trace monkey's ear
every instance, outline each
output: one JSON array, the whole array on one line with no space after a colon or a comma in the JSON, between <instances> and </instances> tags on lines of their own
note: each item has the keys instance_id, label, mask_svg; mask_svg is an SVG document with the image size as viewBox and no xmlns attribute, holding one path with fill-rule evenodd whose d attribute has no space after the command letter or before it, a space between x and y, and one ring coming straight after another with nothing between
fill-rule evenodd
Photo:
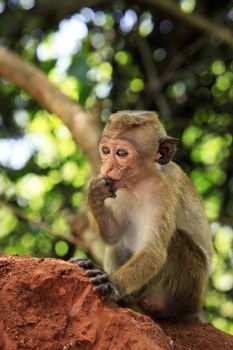
<instances>
[{"instance_id":1,"label":"monkey's ear","mask_svg":"<svg viewBox=\"0 0 233 350\"><path fill-rule=\"evenodd\" d=\"M158 153L160 154L160 158L157 161L158 163L163 165L168 163L170 161L176 150L176 145L178 141L178 139L170 137L171 136L163 136L159 141L159 146Z\"/></svg>"}]
</instances>

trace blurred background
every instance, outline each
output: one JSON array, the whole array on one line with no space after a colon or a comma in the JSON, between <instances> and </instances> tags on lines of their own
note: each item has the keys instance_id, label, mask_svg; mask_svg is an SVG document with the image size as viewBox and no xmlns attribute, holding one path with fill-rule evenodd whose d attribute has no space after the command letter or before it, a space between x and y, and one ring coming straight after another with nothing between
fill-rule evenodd
<instances>
[{"instance_id":1,"label":"blurred background","mask_svg":"<svg viewBox=\"0 0 233 350\"><path fill-rule=\"evenodd\" d=\"M233 120L233 2L212 0L115 1L97 0L82 1L70 0L10 0L6 1L0 0L0 45L17 53L24 62L30 62L46 74L49 81L70 98L85 112L89 112L100 131L111 112L123 109L157 110L169 134L180 139L175 161L188 173L201 196L207 217L210 221L215 251L212 275L206 295L204 307L210 322L220 329L233 334L233 271L232 267L233 219L233 163L232 142ZM89 178L93 175L92 166L78 140L74 141L71 129L55 113L50 113L30 96L30 85L27 93L5 76L6 70L3 66L0 76L0 250L7 254L27 254L38 257L53 257L67 259L73 256L94 256L92 241L85 240L83 233L88 227L84 206L85 189Z\"/></svg>"}]
</instances>

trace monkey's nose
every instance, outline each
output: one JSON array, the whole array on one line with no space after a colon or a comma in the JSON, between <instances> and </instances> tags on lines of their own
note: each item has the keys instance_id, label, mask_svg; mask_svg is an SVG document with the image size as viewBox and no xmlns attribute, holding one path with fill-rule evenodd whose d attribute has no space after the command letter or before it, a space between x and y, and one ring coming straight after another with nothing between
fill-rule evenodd
<instances>
[{"instance_id":1,"label":"monkey's nose","mask_svg":"<svg viewBox=\"0 0 233 350\"><path fill-rule=\"evenodd\" d=\"M112 163L107 163L109 164L105 164L102 168L102 175L105 176L109 176L109 175L114 168L114 164Z\"/></svg>"},{"instance_id":2,"label":"monkey's nose","mask_svg":"<svg viewBox=\"0 0 233 350\"><path fill-rule=\"evenodd\" d=\"M103 173L104 176L109 176L109 175L111 172L113 168L110 168L106 169Z\"/></svg>"}]
</instances>

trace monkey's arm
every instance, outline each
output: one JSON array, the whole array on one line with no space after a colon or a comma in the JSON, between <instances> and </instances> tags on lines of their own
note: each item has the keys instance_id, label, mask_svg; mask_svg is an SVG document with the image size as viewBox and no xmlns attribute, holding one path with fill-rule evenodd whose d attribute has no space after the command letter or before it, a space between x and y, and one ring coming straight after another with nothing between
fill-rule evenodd
<instances>
[{"instance_id":1,"label":"monkey's arm","mask_svg":"<svg viewBox=\"0 0 233 350\"><path fill-rule=\"evenodd\" d=\"M137 291L148 282L153 277L154 277L166 260L166 250L158 245L157 248L153 247L146 247L136 254L125 264L110 276L104 271L96 266L88 259L79 259L73 258L71 261L86 270L89 277L91 277L91 281L95 286L95 290L101 294L103 299L111 299L117 301L121 299L125 296Z\"/></svg>"},{"instance_id":2,"label":"monkey's arm","mask_svg":"<svg viewBox=\"0 0 233 350\"><path fill-rule=\"evenodd\" d=\"M119 240L120 236L120 232L119 225L113 214L110 209L104 204L105 198L116 198L115 190L112 182L108 179L100 177L91 182L88 193L88 205L90 209L89 213L89 217L91 222L97 229L104 241L109 244L115 244Z\"/></svg>"},{"instance_id":3,"label":"monkey's arm","mask_svg":"<svg viewBox=\"0 0 233 350\"><path fill-rule=\"evenodd\" d=\"M111 276L111 280L117 288L119 293L120 298L130 294L137 291L142 287L148 283L158 272L164 263L166 259L166 249L158 244L157 247L150 246L143 249L134 255L121 267L113 274Z\"/></svg>"}]
</instances>

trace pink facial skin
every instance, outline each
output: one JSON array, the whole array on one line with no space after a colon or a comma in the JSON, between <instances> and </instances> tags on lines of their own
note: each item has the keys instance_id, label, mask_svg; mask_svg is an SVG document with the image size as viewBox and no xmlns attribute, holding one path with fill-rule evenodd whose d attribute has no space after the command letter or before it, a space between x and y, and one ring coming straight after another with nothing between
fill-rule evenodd
<instances>
[{"instance_id":1,"label":"pink facial skin","mask_svg":"<svg viewBox=\"0 0 233 350\"><path fill-rule=\"evenodd\" d=\"M116 188L124 187L124 185L130 178L138 177L140 173L138 167L137 152L134 146L130 142L119 139L110 139L104 137L101 141L99 145L99 150L101 158L102 163L101 170L101 175L106 176L114 180ZM122 181L124 178L124 183Z\"/></svg>"}]
</instances>

